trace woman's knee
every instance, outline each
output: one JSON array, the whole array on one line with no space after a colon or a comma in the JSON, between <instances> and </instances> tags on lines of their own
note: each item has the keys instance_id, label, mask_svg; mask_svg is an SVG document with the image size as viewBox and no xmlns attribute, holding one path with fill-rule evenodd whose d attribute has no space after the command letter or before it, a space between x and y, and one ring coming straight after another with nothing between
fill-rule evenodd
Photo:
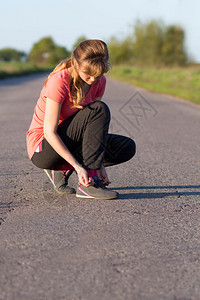
<instances>
[{"instance_id":1,"label":"woman's knee","mask_svg":"<svg viewBox=\"0 0 200 300\"><path fill-rule=\"evenodd\" d=\"M107 120L110 120L110 110L108 106L105 102L101 101L96 101L94 102L90 104L89 103L89 107L91 110L95 110L96 113L102 116L106 117Z\"/></svg>"}]
</instances>

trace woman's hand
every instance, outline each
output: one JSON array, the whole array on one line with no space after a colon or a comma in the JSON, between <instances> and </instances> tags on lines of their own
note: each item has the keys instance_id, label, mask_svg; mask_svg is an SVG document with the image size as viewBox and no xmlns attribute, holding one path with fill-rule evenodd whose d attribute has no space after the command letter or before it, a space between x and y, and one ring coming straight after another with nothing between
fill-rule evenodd
<instances>
[{"instance_id":1,"label":"woman's hand","mask_svg":"<svg viewBox=\"0 0 200 300\"><path fill-rule=\"evenodd\" d=\"M108 176L106 170L104 166L103 165L99 171L98 169L98 175L100 180L102 180L102 183L106 186L107 186L111 183L108 178Z\"/></svg>"},{"instance_id":2,"label":"woman's hand","mask_svg":"<svg viewBox=\"0 0 200 300\"><path fill-rule=\"evenodd\" d=\"M89 187L89 180L87 172L83 167L79 166L78 165L75 169L77 173L79 181L80 184L87 187L88 185Z\"/></svg>"}]
</instances>

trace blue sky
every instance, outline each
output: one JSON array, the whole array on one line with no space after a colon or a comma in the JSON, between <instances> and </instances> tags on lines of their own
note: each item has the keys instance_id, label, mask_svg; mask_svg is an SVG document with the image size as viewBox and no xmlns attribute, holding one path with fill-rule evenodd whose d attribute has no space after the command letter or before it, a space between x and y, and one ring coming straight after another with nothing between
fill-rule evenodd
<instances>
[{"instance_id":1,"label":"blue sky","mask_svg":"<svg viewBox=\"0 0 200 300\"><path fill-rule=\"evenodd\" d=\"M154 19L163 21L165 25L177 24L182 26L186 34L186 48L190 56L194 58L197 62L200 62L200 19L199 15L200 9L200 0L194 0L109 0L97 0L99 1L90 0L2 0L0 10L0 31L1 35L0 42L0 49L6 47L11 47L28 52L34 43L46 36L51 36L57 44L64 46L71 50L74 43L79 36L84 34L89 38L99 38L108 41L112 35L119 37L130 34L137 19L145 22Z\"/></svg>"}]
</instances>

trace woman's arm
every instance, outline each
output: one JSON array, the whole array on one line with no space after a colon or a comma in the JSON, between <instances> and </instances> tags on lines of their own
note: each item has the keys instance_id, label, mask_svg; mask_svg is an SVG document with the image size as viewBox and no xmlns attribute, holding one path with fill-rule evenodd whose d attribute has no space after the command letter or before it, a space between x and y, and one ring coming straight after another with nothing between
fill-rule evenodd
<instances>
[{"instance_id":1,"label":"woman's arm","mask_svg":"<svg viewBox=\"0 0 200 300\"><path fill-rule=\"evenodd\" d=\"M64 158L67 162L73 166L77 173L79 178L79 182L87 187L88 183L88 176L86 171L77 161L67 148L57 133L58 122L59 120L61 108L61 104L60 104L48 98L47 97L46 104L44 123L44 136L45 138L48 142L60 156Z\"/></svg>"}]
</instances>

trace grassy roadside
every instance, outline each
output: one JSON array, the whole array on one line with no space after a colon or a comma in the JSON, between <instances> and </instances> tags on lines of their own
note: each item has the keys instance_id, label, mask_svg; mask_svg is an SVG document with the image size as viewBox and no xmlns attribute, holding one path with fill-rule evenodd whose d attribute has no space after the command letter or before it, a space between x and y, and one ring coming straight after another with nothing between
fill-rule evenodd
<instances>
[{"instance_id":1,"label":"grassy roadside","mask_svg":"<svg viewBox=\"0 0 200 300\"><path fill-rule=\"evenodd\" d=\"M179 68L156 68L151 67L147 68L141 67L135 67L123 65L118 66L113 66L111 71L109 72L109 76L121 81L127 82L135 85L155 92L173 95L174 96L188 100L195 103L200 104L200 66Z\"/></svg>"},{"instance_id":2,"label":"grassy roadside","mask_svg":"<svg viewBox=\"0 0 200 300\"><path fill-rule=\"evenodd\" d=\"M20 76L37 73L42 72L48 71L52 68L46 66L46 67L38 65L35 65L28 62L0 62L0 79L11 78L11 77Z\"/></svg>"},{"instance_id":3,"label":"grassy roadside","mask_svg":"<svg viewBox=\"0 0 200 300\"><path fill-rule=\"evenodd\" d=\"M200 65L198 66L181 68L159 68L151 67L147 68L143 67L135 67L124 65L120 65L118 66L113 66L109 74L113 78L136 85L155 92L168 94L188 100L195 103L200 104ZM0 79L31 74L36 73L48 71L52 70L54 68L51 66L45 66L35 65L28 62L14 62L12 63L0 62Z\"/></svg>"}]
</instances>

